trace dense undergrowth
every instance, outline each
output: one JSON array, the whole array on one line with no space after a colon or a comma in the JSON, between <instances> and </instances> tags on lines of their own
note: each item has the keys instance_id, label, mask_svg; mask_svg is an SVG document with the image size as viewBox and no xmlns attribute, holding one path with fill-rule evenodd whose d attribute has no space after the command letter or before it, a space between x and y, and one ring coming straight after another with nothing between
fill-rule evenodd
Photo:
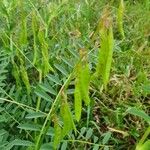
<instances>
[{"instance_id":1,"label":"dense undergrowth","mask_svg":"<svg viewBox=\"0 0 150 150\"><path fill-rule=\"evenodd\" d=\"M150 144L148 138L150 131L149 127L150 121L149 113L150 97L150 20L148 19L150 15L150 0L127 1L119 0L112 0L108 1L102 0L61 0L63 1L35 0L1 0L0 3L0 149L3 150L40 150L58 149L65 150L81 150L85 149L94 150L128 150L136 149L139 150L149 150Z\"/></svg>"}]
</instances>

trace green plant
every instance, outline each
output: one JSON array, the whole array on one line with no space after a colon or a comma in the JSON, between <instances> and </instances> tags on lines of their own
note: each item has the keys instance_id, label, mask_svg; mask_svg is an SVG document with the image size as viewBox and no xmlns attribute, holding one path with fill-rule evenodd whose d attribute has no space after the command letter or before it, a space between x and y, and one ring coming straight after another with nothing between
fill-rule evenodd
<instances>
[{"instance_id":1,"label":"green plant","mask_svg":"<svg viewBox=\"0 0 150 150\"><path fill-rule=\"evenodd\" d=\"M122 37L122 38L126 38L125 37L123 26L123 19L125 7L124 4L124 0L120 0L120 4L118 10L117 20L118 24L118 29Z\"/></svg>"},{"instance_id":2,"label":"green plant","mask_svg":"<svg viewBox=\"0 0 150 150\"><path fill-rule=\"evenodd\" d=\"M103 149L116 149L120 150L128 148L133 150L137 145L137 149L145 149L149 145L149 141L148 137L149 133L149 119L149 89L150 85L149 78L149 73L150 67L149 62L149 20L147 19L149 14L148 1L122 1L117 2L113 0L108 2L104 1L91 0L79 1L74 0L70 1L57 1L29 0L25 1L19 0L1 0L0 3L0 149L5 150L20 150L42 149L40 150L55 149L67 150L70 149L90 149L94 150ZM146 133L140 138L144 132Z\"/></svg>"},{"instance_id":3,"label":"green plant","mask_svg":"<svg viewBox=\"0 0 150 150\"><path fill-rule=\"evenodd\" d=\"M104 13L99 24L99 28L100 40L101 46L99 50L98 62L97 65L96 72L97 76L101 76L103 81L104 88L106 89L106 87L109 81L110 70L111 68L112 59L114 43L113 30L112 23L112 19L111 19L109 10L106 9L104 12Z\"/></svg>"}]
</instances>

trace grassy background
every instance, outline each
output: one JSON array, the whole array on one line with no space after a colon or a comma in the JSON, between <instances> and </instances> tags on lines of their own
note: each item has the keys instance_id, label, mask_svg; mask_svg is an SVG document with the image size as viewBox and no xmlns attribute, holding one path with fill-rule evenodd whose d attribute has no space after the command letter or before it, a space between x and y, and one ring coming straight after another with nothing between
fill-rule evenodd
<instances>
[{"instance_id":1,"label":"grassy background","mask_svg":"<svg viewBox=\"0 0 150 150\"><path fill-rule=\"evenodd\" d=\"M141 118L127 113L128 108L133 107L144 111L149 115L150 85L150 20L148 19L150 15L150 4L149 0L125 1L124 25L125 38L122 39L117 26L117 13L120 1L114 0L107 1L103 0L68 0L56 1L42 0L38 1L34 0L29 0L25 1L19 0L2 0L0 3L0 144L0 149L13 149L17 150L30 149L36 149L32 146L36 143L40 131L46 116L54 102L55 98L79 59L78 49L87 49L89 53L88 57L91 70L91 74L95 71L95 67L97 63L97 58L98 50L101 44L97 34L92 42L91 35L95 30L100 19L104 8L109 7L113 18L114 38L115 42L114 49L110 80L107 91L100 91L101 85L97 80L92 81L90 85L90 92L91 104L87 107L84 105L82 109L82 117L79 123L76 122L77 134L72 131L61 142L60 149L75 149L79 150L86 149L112 149L116 150L135 149L136 144L141 138L149 124ZM52 121L48 127L48 131L40 145L42 150L52 149L54 134L54 125ZM68 99L72 113L74 114L73 102L74 82L72 81L69 85L67 91ZM56 114L59 114L57 109Z\"/></svg>"}]
</instances>

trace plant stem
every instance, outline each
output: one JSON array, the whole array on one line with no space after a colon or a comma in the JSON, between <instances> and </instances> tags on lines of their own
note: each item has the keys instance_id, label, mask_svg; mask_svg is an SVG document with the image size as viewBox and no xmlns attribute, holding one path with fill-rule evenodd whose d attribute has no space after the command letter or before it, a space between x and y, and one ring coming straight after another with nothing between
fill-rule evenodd
<instances>
[{"instance_id":1,"label":"plant stem","mask_svg":"<svg viewBox=\"0 0 150 150\"><path fill-rule=\"evenodd\" d=\"M148 127L144 134L139 142L139 145L142 145L150 133L150 127Z\"/></svg>"},{"instance_id":2,"label":"plant stem","mask_svg":"<svg viewBox=\"0 0 150 150\"><path fill-rule=\"evenodd\" d=\"M67 88L73 76L77 66L78 66L78 65L82 60L83 59L84 59L85 56L83 56L83 58L81 58L75 66L73 70L70 74L65 82L62 86L57 95L54 101L50 110L49 109L49 113L48 113L43 125L40 132L35 145L35 150L39 150L40 148L41 143L43 139L42 135L44 136L46 134L47 130L46 126L47 124L49 125L51 121L50 119L53 111L54 111L56 103L57 105L58 103L58 102L63 90ZM89 54L90 54L92 50L88 53Z\"/></svg>"},{"instance_id":3,"label":"plant stem","mask_svg":"<svg viewBox=\"0 0 150 150\"><path fill-rule=\"evenodd\" d=\"M60 96L61 96L61 94L65 87L69 84L71 79L72 79L73 71L69 76L65 83L64 83L59 91L59 92L56 97L48 114L43 125L39 135L35 146L35 150L39 150L40 149L40 145L42 137L42 134L45 134L45 128L49 121L48 121L51 117L52 111L54 110L55 106L55 105L58 101Z\"/></svg>"}]
</instances>

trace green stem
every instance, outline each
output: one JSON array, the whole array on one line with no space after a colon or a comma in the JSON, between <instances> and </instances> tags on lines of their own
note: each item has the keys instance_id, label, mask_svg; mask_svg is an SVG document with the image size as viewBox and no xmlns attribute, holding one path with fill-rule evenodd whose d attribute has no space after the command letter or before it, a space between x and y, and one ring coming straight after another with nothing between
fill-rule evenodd
<instances>
[{"instance_id":1,"label":"green stem","mask_svg":"<svg viewBox=\"0 0 150 150\"><path fill-rule=\"evenodd\" d=\"M144 134L139 142L139 145L142 145L150 133L150 127L148 127Z\"/></svg>"},{"instance_id":2,"label":"green stem","mask_svg":"<svg viewBox=\"0 0 150 150\"><path fill-rule=\"evenodd\" d=\"M40 148L40 146L43 140L44 135L46 134L47 130L46 126L48 125L48 127L49 127L51 120L50 120L52 113L55 109L55 105L57 106L58 103L60 99L59 99L61 95L63 90L67 88L73 76L77 66L78 66L78 65L82 60L83 59L84 59L85 56L83 56L83 58L80 59L77 64L74 68L72 72L70 74L65 82L62 86L57 95L54 101L50 110L49 109L49 113L48 113L43 125L40 132L38 138L37 136L37 140L35 146L35 150L39 150ZM87 54L91 53L92 49L91 51Z\"/></svg>"},{"instance_id":3,"label":"green stem","mask_svg":"<svg viewBox=\"0 0 150 150\"><path fill-rule=\"evenodd\" d=\"M59 91L59 92L56 97L48 114L43 125L39 135L35 146L35 150L39 150L40 149L40 145L42 137L43 134L44 136L46 131L45 128L47 124L48 124L50 120L49 120L51 117L51 115L55 107L55 105L58 101L60 96L61 96L61 94L65 87L67 87L67 86L70 82L71 78L72 80L73 73L73 71L69 76L65 83L64 83Z\"/></svg>"}]
</instances>

